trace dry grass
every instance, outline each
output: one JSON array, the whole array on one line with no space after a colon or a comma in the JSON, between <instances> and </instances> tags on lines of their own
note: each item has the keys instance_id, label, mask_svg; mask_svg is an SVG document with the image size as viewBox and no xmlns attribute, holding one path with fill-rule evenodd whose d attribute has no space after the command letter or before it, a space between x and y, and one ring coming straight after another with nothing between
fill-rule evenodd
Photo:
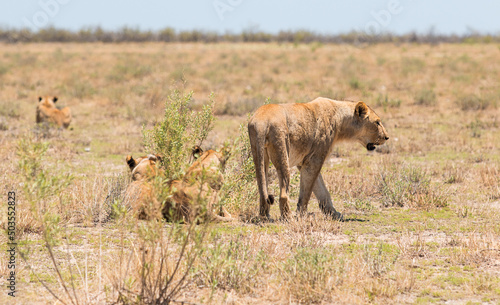
<instances>
[{"instance_id":1,"label":"dry grass","mask_svg":"<svg viewBox=\"0 0 500 305\"><path fill-rule=\"evenodd\" d=\"M361 49L350 46L329 45L273 44L171 44L155 43L133 44L70 44L45 43L16 45L0 45L0 98L0 151L6 160L0 164L0 187L4 194L14 189L17 193L19 209L17 227L26 249L31 249L27 260L51 289L64 296L41 239L39 226L30 214L21 190L15 143L29 130L33 130L37 96L49 94L58 95L61 106L70 106L75 119L67 131L38 130L38 136L50 144L44 164L56 173L72 173L75 179L61 197L64 204L55 204L61 230L54 252L66 280L74 277L80 303L110 303L118 300L120 295L133 299L140 291L141 265L157 251L179 255L179 240L168 234L169 225L159 224L163 245L171 245L169 249L142 243L146 224L127 218L127 207L119 205L122 191L128 182L125 156L143 154L141 130L144 123L147 128L162 118L164 101L173 87L195 92L193 108L200 109L214 91L218 121L205 143L206 148L218 148L224 141L236 138L239 124L245 122L247 115L270 98L271 102L306 102L318 96L362 100L373 107L383 121L392 139L375 153L369 153L357 144L340 144L325 164L323 174L336 208L345 214L346 222L334 222L323 217L313 198L309 216L284 222L265 223L255 219L258 204L256 186L241 189L238 177L228 177L226 183L234 192L224 200L230 213L240 219L233 224L211 224L197 258L177 299L198 303L269 304L302 303L389 304L443 302L499 303L500 299L500 182L498 85L500 72L500 51L496 44L454 45L374 45ZM42 305L54 300L22 262L17 265L19 302L29 304L35 299ZM297 201L299 180L293 172L291 199ZM6 278L5 259L0 257L0 277ZM7 217L4 204L0 211L3 228ZM279 210L273 205L271 215L278 220ZM10 302L5 293L0 295L0 303ZM275 179L270 186L277 195ZM172 270L168 261L164 271Z\"/></svg>"}]
</instances>

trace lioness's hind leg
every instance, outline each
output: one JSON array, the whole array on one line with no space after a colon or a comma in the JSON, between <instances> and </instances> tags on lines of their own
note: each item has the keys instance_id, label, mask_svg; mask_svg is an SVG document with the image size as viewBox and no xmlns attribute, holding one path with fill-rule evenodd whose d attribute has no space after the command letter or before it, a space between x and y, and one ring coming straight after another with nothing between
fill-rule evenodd
<instances>
[{"instance_id":1,"label":"lioness's hind leg","mask_svg":"<svg viewBox=\"0 0 500 305\"><path fill-rule=\"evenodd\" d=\"M256 176L259 192L259 216L270 218L270 203L273 198L269 198L267 191L268 182L267 181L267 167L269 166L268 153L266 147L266 141L265 134L266 132L263 127L249 122L248 128L253 159L255 166ZM266 156L267 158L267 164L266 161Z\"/></svg>"},{"instance_id":2,"label":"lioness's hind leg","mask_svg":"<svg viewBox=\"0 0 500 305\"><path fill-rule=\"evenodd\" d=\"M270 160L268 152L268 151L266 148L264 155L264 172L265 174L266 186L265 186L268 193L269 187L269 180L270 182L268 171L269 173L269 166ZM270 194L268 194L267 204L272 205L274 202L274 195Z\"/></svg>"},{"instance_id":3,"label":"lioness's hind leg","mask_svg":"<svg viewBox=\"0 0 500 305\"><path fill-rule=\"evenodd\" d=\"M290 218L290 208L288 194L289 191L290 177L289 163L287 151L285 143L278 142L273 145L269 147L270 151L271 160L275 166L278 176L280 191L279 205L280 209L281 217L285 219Z\"/></svg>"}]
</instances>

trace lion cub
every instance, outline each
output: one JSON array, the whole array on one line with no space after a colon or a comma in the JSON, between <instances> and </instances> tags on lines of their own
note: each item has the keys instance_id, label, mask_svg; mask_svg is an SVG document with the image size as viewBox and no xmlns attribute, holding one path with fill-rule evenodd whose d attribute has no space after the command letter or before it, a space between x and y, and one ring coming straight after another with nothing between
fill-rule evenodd
<instances>
[{"instance_id":1,"label":"lion cub","mask_svg":"<svg viewBox=\"0 0 500 305\"><path fill-rule=\"evenodd\" d=\"M196 160L188 169L182 180L173 180L168 183L172 196L168 198L163 207L162 213L167 220L174 221L183 220L189 222L194 221L199 215L203 219L211 221L234 221L230 214L221 206L219 213L214 213L213 209L219 200L218 193L223 183L223 178L222 173L229 155L229 149L224 149L220 152L209 150L205 152L199 147L195 146L192 152L193 156Z\"/></svg>"},{"instance_id":2,"label":"lion cub","mask_svg":"<svg viewBox=\"0 0 500 305\"><path fill-rule=\"evenodd\" d=\"M290 181L290 168L297 166L300 172L300 188L297 211L300 215L305 214L311 194L314 193L324 214L331 215L335 219L342 219L342 215L333 208L331 197L320 173L323 164L332 151L335 144L344 141L353 141L359 143L371 151L389 139L388 134L381 122L380 118L372 109L362 102L338 101L320 97L308 103L298 104L271 104L260 107L248 123L248 128L260 199L260 216L269 218L270 204L274 202L274 197L268 194L268 169L270 160L276 168L278 176L280 191L279 205L282 218L290 218L290 209L288 197Z\"/></svg>"},{"instance_id":3,"label":"lion cub","mask_svg":"<svg viewBox=\"0 0 500 305\"><path fill-rule=\"evenodd\" d=\"M136 159L129 155L128 154L126 161L131 171L132 177L132 181L127 188L125 192L124 201L130 204L133 212L138 219L150 220L153 219L159 219L162 217L161 210L161 205L154 194L153 189L152 182L159 172L156 162L161 161L161 157L158 155L151 155L140 157Z\"/></svg>"},{"instance_id":4,"label":"lion cub","mask_svg":"<svg viewBox=\"0 0 500 305\"><path fill-rule=\"evenodd\" d=\"M201 215L205 220L232 221L231 215L222 207L218 214L213 212L214 205L219 201L218 192L223 182L222 170L229 155L227 151L218 152L211 150L204 152L200 147L195 147L192 153L196 161L190 166L181 180L171 180L166 183L171 194L162 207L153 190L153 180L160 172L155 163L161 161L161 157L151 155L135 159L130 155L125 158L132 174L132 182L128 187L125 193L125 201L129 202L135 215L140 219L147 220L165 218L169 221L178 221L182 220L188 222L192 221Z\"/></svg>"},{"instance_id":5,"label":"lion cub","mask_svg":"<svg viewBox=\"0 0 500 305\"><path fill-rule=\"evenodd\" d=\"M60 109L58 109L55 105L59 98L50 96L42 97L40 95L36 113L36 123L41 123L45 122L52 123L60 127L68 128L72 118L70 109L67 107Z\"/></svg>"}]
</instances>

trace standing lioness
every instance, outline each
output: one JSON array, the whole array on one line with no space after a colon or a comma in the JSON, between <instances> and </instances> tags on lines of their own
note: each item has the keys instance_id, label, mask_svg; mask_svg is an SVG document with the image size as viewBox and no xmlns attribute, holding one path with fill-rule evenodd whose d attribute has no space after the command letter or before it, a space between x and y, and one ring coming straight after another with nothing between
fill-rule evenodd
<instances>
[{"instance_id":1,"label":"standing lioness","mask_svg":"<svg viewBox=\"0 0 500 305\"><path fill-rule=\"evenodd\" d=\"M281 216L287 219L290 215L290 208L288 200L291 167L297 166L300 172L300 192L297 207L297 211L301 214L305 213L312 192L314 192L322 211L327 215L331 215L336 219L341 219L342 215L336 211L332 204L331 198L320 173L323 163L332 150L335 143L342 141L357 141L370 150L374 150L376 145L380 145L389 139L388 135L377 114L363 102L337 101L319 97L310 103L298 104L265 105L259 108L249 122L248 127L260 198L260 216L269 217L270 204L274 203L274 197L267 192L269 160L273 163L277 170L280 189L280 197L279 201Z\"/></svg>"}]
</instances>

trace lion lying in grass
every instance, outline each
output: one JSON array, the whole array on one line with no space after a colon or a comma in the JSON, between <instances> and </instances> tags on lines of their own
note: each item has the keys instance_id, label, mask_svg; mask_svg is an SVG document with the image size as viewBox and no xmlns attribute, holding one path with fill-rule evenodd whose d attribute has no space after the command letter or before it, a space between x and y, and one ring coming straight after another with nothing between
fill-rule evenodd
<instances>
[{"instance_id":1,"label":"lion lying in grass","mask_svg":"<svg viewBox=\"0 0 500 305\"><path fill-rule=\"evenodd\" d=\"M153 187L153 181L160 171L157 166L156 162L161 161L161 157L157 155L151 155L140 157L136 159L129 155L128 154L126 161L131 171L132 177L132 181L126 189L124 199L126 203L130 203L133 213L137 218L146 220L155 219L159 219L162 217L161 210L161 205L154 194Z\"/></svg>"},{"instance_id":2,"label":"lion lying in grass","mask_svg":"<svg viewBox=\"0 0 500 305\"><path fill-rule=\"evenodd\" d=\"M225 163L229 155L229 151L225 149L220 152L209 150L204 152L198 147L193 148L193 155L197 160L190 166L182 180L173 180L168 182L168 187L172 193L172 196L166 200L162 211L163 215L167 220L174 221L184 220L189 222L195 220L199 217L204 220L214 221L232 221L231 216L222 206L217 214L212 211L219 200L218 193L223 183L222 171L224 170Z\"/></svg>"},{"instance_id":3,"label":"lion lying in grass","mask_svg":"<svg viewBox=\"0 0 500 305\"><path fill-rule=\"evenodd\" d=\"M166 183L167 191L170 195L162 206L158 200L153 185L155 177L161 172L158 168L156 162L161 161L161 157L151 155L135 159L131 156L127 156L126 160L131 170L132 176L132 182L128 187L125 193L125 199L131 204L133 212L138 218L147 220L164 218L170 221L182 221L189 222L199 219L203 220L232 221L231 215L222 207L218 214L213 212L213 208L219 200L218 194L223 182L222 172L228 156L227 151L219 152L212 150L204 152L197 146L192 152L196 160L188 169L182 180L171 180Z\"/></svg>"},{"instance_id":4,"label":"lion lying in grass","mask_svg":"<svg viewBox=\"0 0 500 305\"><path fill-rule=\"evenodd\" d=\"M39 101L37 106L36 115L36 123L51 123L60 127L68 128L72 118L70 109L67 107L59 109L54 105L58 101L58 97L47 96L45 97L39 97Z\"/></svg>"}]
</instances>

